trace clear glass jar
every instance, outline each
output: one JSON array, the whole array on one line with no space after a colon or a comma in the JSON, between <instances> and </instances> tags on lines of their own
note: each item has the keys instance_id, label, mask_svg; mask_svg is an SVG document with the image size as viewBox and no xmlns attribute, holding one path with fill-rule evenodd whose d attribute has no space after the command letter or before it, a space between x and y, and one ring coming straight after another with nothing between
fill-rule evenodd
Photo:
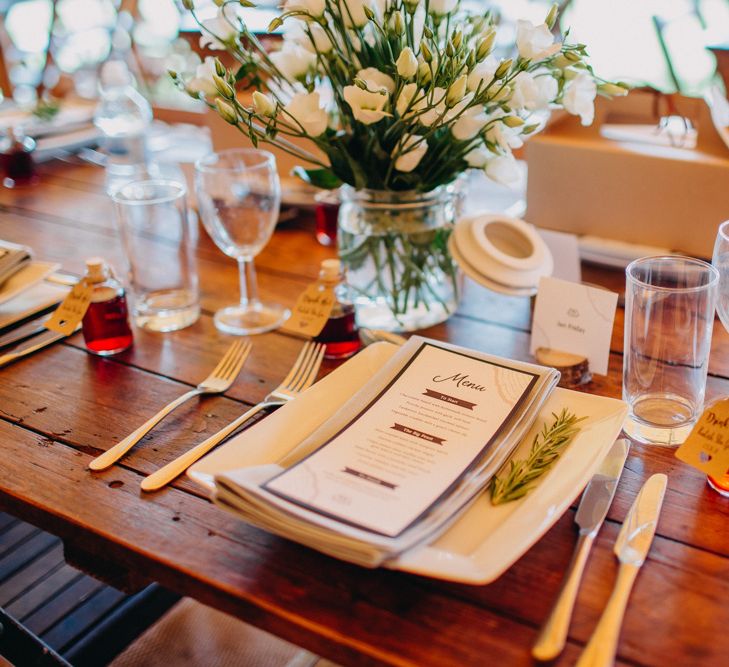
<instances>
[{"instance_id":1,"label":"clear glass jar","mask_svg":"<svg viewBox=\"0 0 729 667\"><path fill-rule=\"evenodd\" d=\"M457 184L448 184L427 193L359 190L346 186L341 189L338 237L339 256L345 268L356 310L358 326L391 331L410 331L431 326L447 319L457 309L460 292L460 274L448 248L448 240L460 211L461 191Z\"/></svg>"}]
</instances>

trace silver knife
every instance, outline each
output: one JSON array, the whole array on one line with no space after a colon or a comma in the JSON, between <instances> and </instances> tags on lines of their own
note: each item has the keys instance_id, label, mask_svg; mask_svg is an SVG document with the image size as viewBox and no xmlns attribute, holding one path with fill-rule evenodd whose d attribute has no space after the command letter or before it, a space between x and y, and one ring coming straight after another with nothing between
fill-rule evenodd
<instances>
[{"instance_id":1,"label":"silver knife","mask_svg":"<svg viewBox=\"0 0 729 667\"><path fill-rule=\"evenodd\" d=\"M36 318L21 325L4 334L0 334L0 348L9 346L20 342L26 339L41 333L45 330L45 323L50 317L50 313Z\"/></svg>"},{"instance_id":2,"label":"silver knife","mask_svg":"<svg viewBox=\"0 0 729 667\"><path fill-rule=\"evenodd\" d=\"M53 343L67 337L63 334L48 330L48 331L37 336L17 346L9 352L0 356L0 368L18 359L33 353ZM78 331L81 326L80 322L74 331Z\"/></svg>"},{"instance_id":3,"label":"silver knife","mask_svg":"<svg viewBox=\"0 0 729 667\"><path fill-rule=\"evenodd\" d=\"M609 450L598 471L589 482L582 496L575 518L575 522L579 528L579 538L556 600L551 612L532 650L532 656L543 661L555 659L564 648L576 596L586 561L593 542L605 518L614 496L629 449L629 441L625 439L618 439Z\"/></svg>"},{"instance_id":4,"label":"silver knife","mask_svg":"<svg viewBox=\"0 0 729 667\"><path fill-rule=\"evenodd\" d=\"M663 474L654 474L644 484L634 502L623 524L613 549L620 563L617 578L610 598L591 638L577 663L577 667L608 667L613 665L623 618L629 595L638 572L646 558L654 537L667 483L667 476Z\"/></svg>"}]
</instances>

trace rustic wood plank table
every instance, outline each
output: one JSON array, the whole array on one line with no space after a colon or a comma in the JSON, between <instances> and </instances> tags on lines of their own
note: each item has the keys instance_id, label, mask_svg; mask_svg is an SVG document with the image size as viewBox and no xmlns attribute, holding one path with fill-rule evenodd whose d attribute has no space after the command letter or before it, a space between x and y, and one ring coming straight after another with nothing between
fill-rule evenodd
<instances>
[{"instance_id":1,"label":"rustic wood plank table","mask_svg":"<svg viewBox=\"0 0 729 667\"><path fill-rule=\"evenodd\" d=\"M253 354L228 394L189 402L157 428L119 464L100 474L87 471L88 461L129 433L158 408L204 378L231 341L213 328L213 311L236 298L236 267L201 233L198 252L203 314L194 327L164 335L137 331L135 348L110 360L87 355L79 335L0 370L0 507L62 537L68 558L99 577L130 588L154 580L344 664L436 665L531 665L530 648L555 596L576 540L572 509L523 557L491 586L458 585L391 571L368 571L327 557L251 527L212 506L192 483L183 478L158 494L141 494L140 479L225 425L277 384L295 358L301 342L276 333L255 337ZM678 462L669 449L633 446L613 505L593 550L576 606L568 644L557 664L573 664L607 601L618 568L611 549L621 523L642 482L655 471L669 474L669 484L656 539L631 597L620 642L618 663L633 665L720 665L729 656L729 502L709 489L702 475ZM103 173L94 167L60 164L45 166L38 187L0 191L0 238L33 246L40 257L60 261L67 271L82 272L84 257L99 254L122 266L109 203L102 190ZM528 359L530 300L500 297L467 281L462 308L447 322L423 334L505 356ZM281 226L257 261L262 296L292 304L300 290L315 277L320 261L334 252L315 243L311 224L301 221ZM708 396L729 395L729 337L717 323L710 369ZM595 379L583 390L615 397L620 396L623 317L618 312L608 377ZM585 279L622 291L623 273L585 267Z\"/></svg>"}]
</instances>

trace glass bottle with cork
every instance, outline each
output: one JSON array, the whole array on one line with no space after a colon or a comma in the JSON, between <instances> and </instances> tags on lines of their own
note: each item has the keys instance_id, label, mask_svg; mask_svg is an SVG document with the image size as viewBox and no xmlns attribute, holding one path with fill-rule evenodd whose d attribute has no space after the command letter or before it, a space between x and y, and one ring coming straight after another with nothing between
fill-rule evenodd
<instances>
[{"instance_id":1,"label":"glass bottle with cork","mask_svg":"<svg viewBox=\"0 0 729 667\"><path fill-rule=\"evenodd\" d=\"M82 330L87 349L93 353L103 356L108 356L127 350L133 343L133 336L128 319L128 309L125 291L121 283L116 279L103 258L96 257L86 260L87 271L85 277L92 290L90 303L82 321Z\"/></svg>"},{"instance_id":2,"label":"glass bottle with cork","mask_svg":"<svg viewBox=\"0 0 729 667\"><path fill-rule=\"evenodd\" d=\"M321 290L332 289L335 299L329 318L321 331L313 340L325 344L325 358L334 359L342 359L352 356L360 349L361 344L355 318L355 308L349 296L349 289L345 281L345 277L341 263L338 259L327 259L322 262L318 281Z\"/></svg>"}]
</instances>

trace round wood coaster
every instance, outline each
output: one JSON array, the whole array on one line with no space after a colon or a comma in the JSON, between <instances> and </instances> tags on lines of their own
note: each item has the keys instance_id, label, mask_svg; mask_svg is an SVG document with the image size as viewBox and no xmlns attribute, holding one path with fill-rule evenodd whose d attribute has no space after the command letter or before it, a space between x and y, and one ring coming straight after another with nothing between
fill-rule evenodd
<instances>
[{"instance_id":1,"label":"round wood coaster","mask_svg":"<svg viewBox=\"0 0 729 667\"><path fill-rule=\"evenodd\" d=\"M548 348L541 347L536 350L535 355L537 363L554 368L562 374L558 384L562 387L575 387L590 381L591 375L589 368L589 362L584 356L558 350Z\"/></svg>"}]
</instances>

